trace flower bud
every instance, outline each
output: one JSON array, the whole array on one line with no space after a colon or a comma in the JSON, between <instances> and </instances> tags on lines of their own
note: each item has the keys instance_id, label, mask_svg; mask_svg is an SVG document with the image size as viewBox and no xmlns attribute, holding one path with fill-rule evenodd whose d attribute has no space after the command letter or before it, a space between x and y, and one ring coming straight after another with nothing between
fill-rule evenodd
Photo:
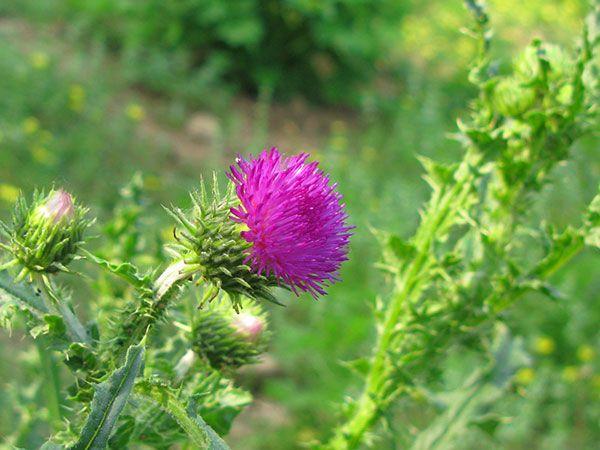
<instances>
[{"instance_id":1,"label":"flower bud","mask_svg":"<svg viewBox=\"0 0 600 450\"><path fill-rule=\"evenodd\" d=\"M31 205L22 197L17 200L12 217L12 225L0 224L0 230L7 239L7 243L0 246L9 251L13 257L12 263L21 265L23 269L21 273L22 277L32 272L43 273L53 273L61 271L69 271L66 267L75 257L82 243L84 231L91 223L85 216L88 210L76 205L71 195L63 190L53 190L46 196L42 193L36 192Z\"/></svg>"},{"instance_id":2,"label":"flower bud","mask_svg":"<svg viewBox=\"0 0 600 450\"><path fill-rule=\"evenodd\" d=\"M255 342L260 338L265 326L263 319L255 315L245 312L241 312L236 315L232 321L232 325L239 335L247 339L248 341Z\"/></svg>"},{"instance_id":3,"label":"flower bud","mask_svg":"<svg viewBox=\"0 0 600 450\"><path fill-rule=\"evenodd\" d=\"M235 312L229 303L222 299L211 303L204 309L199 311L193 331L193 350L207 361L214 369L233 368L257 362L258 358L265 350L269 335L265 314L259 306L248 300L242 300L243 311L239 313Z\"/></svg>"},{"instance_id":4,"label":"flower bud","mask_svg":"<svg viewBox=\"0 0 600 450\"><path fill-rule=\"evenodd\" d=\"M225 291L236 309L240 310L241 298L262 299L277 303L277 301L271 292L272 287L279 284L274 277L259 274L250 267L247 254L250 244L241 237L242 225L231 220L231 208L237 204L232 185L224 197L220 196L215 181L212 196L208 196L203 184L201 192L192 194L193 207L189 214L176 208L169 211L177 221L179 226L174 233L178 242L170 247L171 253L179 260L184 261L186 267L182 268L181 272L198 274L203 282L211 286L206 292L203 303L209 302L217 296L221 290Z\"/></svg>"},{"instance_id":5,"label":"flower bud","mask_svg":"<svg viewBox=\"0 0 600 450\"><path fill-rule=\"evenodd\" d=\"M51 220L56 224L63 221L68 222L73 219L75 212L74 204L71 195L64 190L60 189L60 190L51 192L44 202L36 210L36 212L40 217Z\"/></svg>"}]
</instances>

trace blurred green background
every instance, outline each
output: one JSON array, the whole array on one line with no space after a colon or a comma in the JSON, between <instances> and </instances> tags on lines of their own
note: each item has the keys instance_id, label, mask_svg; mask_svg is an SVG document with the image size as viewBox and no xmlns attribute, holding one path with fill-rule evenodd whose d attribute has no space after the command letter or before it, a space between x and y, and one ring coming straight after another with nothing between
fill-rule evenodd
<instances>
[{"instance_id":1,"label":"blurred green background","mask_svg":"<svg viewBox=\"0 0 600 450\"><path fill-rule=\"evenodd\" d=\"M475 52L474 43L460 31L470 19L459 0L240 0L233 3L219 0L5 0L0 3L0 216L5 217L18 193L53 185L68 187L103 221L115 203L119 189L141 170L150 202L148 219L158 234L169 234L169 221L159 205L170 203L188 206L187 192L214 169L222 174L237 153L255 153L273 145L290 154L308 150L339 183L356 229L349 262L343 267L343 282L332 288L329 296L317 302L307 297L285 299L287 308L271 308L275 337L266 365L240 380L253 388L257 402L239 418L228 440L234 449L290 449L326 436L336 420L343 395L356 393L360 382L340 362L368 354L375 333L370 309L377 295L385 296L384 277L374 268L379 248L368 227L387 229L406 235L416 227L419 209L428 195L416 154L450 162L460 157L460 146L448 138L474 91L467 82L468 64ZM518 372L515 393L498 406L514 419L501 425L498 448L589 449L600 440L599 272L597 254L585 253L553 280L566 299L558 304L532 295L511 311L510 324L530 354L531 366ZM488 2L495 33L493 54L506 61L535 36L572 48L589 5L583 0L494 0ZM578 143L573 160L555 172L555 181L535 203L534 216L562 226L576 221L596 190L600 172L597 138ZM15 370L10 351L20 340L18 333L10 339L0 336L0 435L9 431L11 415L26 414L22 406L9 403L1 394L7 383L36 378L26 370L28 354ZM394 448L393 439L382 439L377 448ZM398 406L398 421L407 412ZM466 440L464 448L479 448ZM448 375L454 370L449 358Z\"/></svg>"}]
</instances>

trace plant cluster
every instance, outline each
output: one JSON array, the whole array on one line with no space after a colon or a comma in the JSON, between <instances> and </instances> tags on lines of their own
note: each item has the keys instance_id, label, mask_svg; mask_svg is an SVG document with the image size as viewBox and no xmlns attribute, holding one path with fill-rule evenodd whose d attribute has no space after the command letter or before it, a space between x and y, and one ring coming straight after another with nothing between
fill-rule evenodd
<instances>
[{"instance_id":1,"label":"plant cluster","mask_svg":"<svg viewBox=\"0 0 600 450\"><path fill-rule=\"evenodd\" d=\"M584 30L577 56L571 57L560 48L535 40L515 61L510 73L498 73L489 57L490 34L488 17L480 2L466 1L477 23L471 32L479 40L480 56L470 75L480 93L467 120L459 122L459 133L454 136L466 148L461 163L446 165L423 159L427 180L433 190L431 198L421 214L421 222L412 238L404 239L394 233L378 232L383 250L382 269L389 272L393 288L387 300L380 299L376 306L377 340L372 356L350 363L365 380L362 393L345 407L346 421L336 429L333 436L323 449L353 449L370 440L369 432L388 412L394 401L404 397L420 399L439 382L440 360L456 345L494 354L493 333L504 320L504 312L525 294L535 292L554 299L560 296L547 279L587 246L598 248L599 216L599 196L595 197L581 221L560 231L539 223L528 223L528 212L535 196L549 182L552 169L568 158L574 141L597 127L598 84L596 50L599 43L597 10ZM405 446L413 445L417 448L449 448L471 423L477 421L480 410L467 409L462 413L455 410L473 399L468 389L465 397L447 405L448 413L415 436L408 432L402 433ZM507 389L507 378L486 375L478 383L492 382Z\"/></svg>"},{"instance_id":2,"label":"plant cluster","mask_svg":"<svg viewBox=\"0 0 600 450\"><path fill-rule=\"evenodd\" d=\"M47 407L37 412L27 408L32 394L25 390L8 390L22 408L20 425L5 441L16 448L168 448L174 445L218 449L228 448L223 439L237 414L251 402L251 395L232 381L237 369L257 361L270 339L268 311L260 302L278 303L278 288L319 297L338 279L340 267L346 258L351 230L341 197L327 176L304 154L286 158L274 149L239 161L230 169L228 189L220 192L217 181L191 194L191 209L166 208L175 223L169 245L153 242L155 235L144 222L143 182L139 176L124 188L113 217L102 229L102 242L93 253L87 249L84 235L92 223L88 211L63 190L34 194L32 203L19 197L11 221L0 224L0 325L10 330L22 326L35 341L46 380L33 391L44 393ZM479 431L493 437L504 420L493 408L509 391L531 383L533 376L521 341L511 333L510 308L527 294L559 301L563 300L549 278L587 248L600 248L600 197L594 197L580 219L561 229L534 221L529 212L560 164L573 157L574 142L598 128L598 11L590 17L575 55L537 39L516 58L509 71L504 72L491 60L489 18L479 2L466 1L476 21L470 32L479 46L479 57L469 76L479 93L454 138L465 148L460 163L443 164L421 157L432 192L413 237L406 239L393 232L374 230L382 246L379 264L390 283L374 306L377 336L371 356L347 363L365 382L361 393L344 404L341 424L332 430L330 440L314 447L332 450L351 449L378 442L389 428L399 447L420 449L451 448ZM465 376L459 387L444 393L442 368L449 354L457 350L477 354L477 368L462 370ZM66 278L86 284L94 294L86 304L90 321L84 322L71 299L71 291L63 282ZM393 416L398 403L408 410L415 404L425 404L433 413L426 425L406 416L399 425ZM32 428L41 421L48 424L53 434L46 443L27 441ZM535 342L536 353L548 357L556 344L547 337ZM83 256L96 270L92 277L79 275L76 260ZM580 347L576 356L591 369L595 349ZM69 389L61 389L64 378L58 357L69 371ZM575 369L562 373L567 380L586 375ZM374 432L379 423L386 425L380 434Z\"/></svg>"},{"instance_id":3,"label":"plant cluster","mask_svg":"<svg viewBox=\"0 0 600 450\"><path fill-rule=\"evenodd\" d=\"M78 414L66 414L53 354L47 356L50 376L55 373L47 415L56 433L42 448L121 448L142 443L161 449L187 439L197 448L227 448L219 435L226 434L234 417L248 401L249 394L234 386L229 377L241 366L257 362L268 343L268 319L258 300L277 302L273 289L279 286L316 295L335 279L347 252L349 229L340 196L324 173L304 155L284 158L275 148L254 158L237 160L241 169L231 168L232 183L222 196L215 177L211 191L203 187L191 195L193 206L189 212L173 207L168 210L176 221L175 242L165 250L172 256L164 270L142 273L134 263L118 256L135 257L140 237L135 225L139 218L139 177L123 192L128 198L105 233L115 243L102 252L116 259L116 263L83 249L83 234L91 224L86 211L65 190L53 190L47 195L36 193L30 205L21 197L16 203L12 223L1 223L2 247L10 259L0 268L1 325L10 328L17 316L24 317L29 334L40 343L40 352L59 351L74 380L69 390L68 406ZM78 275L67 266L81 254L111 274L125 281L127 288L116 300L116 292L106 288L106 305L100 299L98 317L84 325L71 305L67 289L56 279L59 272ZM185 315L175 322L179 333L154 332L160 322L169 322L181 308L183 290L192 283L205 292L200 303L189 298ZM280 202L261 208L251 208L266 192L264 182L270 178L277 181L269 192L275 198L278 189L295 202ZM264 239L265 230L276 227L287 230L285 247ZM282 263L287 256L293 263ZM14 444L21 439L17 431Z\"/></svg>"}]
</instances>

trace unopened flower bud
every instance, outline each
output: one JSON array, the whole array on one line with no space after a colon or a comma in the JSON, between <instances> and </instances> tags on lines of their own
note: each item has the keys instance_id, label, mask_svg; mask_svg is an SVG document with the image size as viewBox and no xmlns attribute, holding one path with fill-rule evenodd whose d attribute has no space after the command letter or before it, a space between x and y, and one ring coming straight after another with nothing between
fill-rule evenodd
<instances>
[{"instance_id":1,"label":"unopened flower bud","mask_svg":"<svg viewBox=\"0 0 600 450\"><path fill-rule=\"evenodd\" d=\"M16 202L11 225L0 223L0 232L9 242L0 246L9 251L13 257L11 264L18 264L23 267L21 277L33 272L42 273L52 273L69 270L65 267L73 260L82 243L84 231L90 225L90 221L85 217L87 209L77 206L70 194L61 189L52 191L46 196L42 193L35 193L31 205L22 197Z\"/></svg>"},{"instance_id":2,"label":"unopened flower bud","mask_svg":"<svg viewBox=\"0 0 600 450\"><path fill-rule=\"evenodd\" d=\"M265 314L258 305L244 299L241 304L243 308L242 312L236 313L228 302L221 299L210 304L204 309L199 312L193 332L194 339L193 344L194 351L206 360L213 367L217 369L228 368L236 368L240 366L257 362L259 355L264 352L269 336Z\"/></svg>"},{"instance_id":3,"label":"unopened flower bud","mask_svg":"<svg viewBox=\"0 0 600 450\"><path fill-rule=\"evenodd\" d=\"M260 338L265 326L264 320L260 317L246 312L242 312L237 314L232 321L232 325L236 330L239 335L252 342L256 342Z\"/></svg>"},{"instance_id":4,"label":"unopened flower bud","mask_svg":"<svg viewBox=\"0 0 600 450\"><path fill-rule=\"evenodd\" d=\"M60 190L54 191L48 196L44 203L39 206L36 211L40 216L51 220L55 223L58 223L64 220L68 222L74 218L75 208L71 195L67 192L61 189Z\"/></svg>"}]
</instances>

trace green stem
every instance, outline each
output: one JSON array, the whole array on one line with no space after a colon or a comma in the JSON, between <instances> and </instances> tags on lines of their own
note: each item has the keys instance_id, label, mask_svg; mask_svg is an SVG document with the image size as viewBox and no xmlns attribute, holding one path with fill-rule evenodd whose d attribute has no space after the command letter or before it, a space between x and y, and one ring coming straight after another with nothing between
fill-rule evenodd
<instances>
[{"instance_id":1,"label":"green stem","mask_svg":"<svg viewBox=\"0 0 600 450\"><path fill-rule=\"evenodd\" d=\"M375 352L363 392L358 401L353 414L347 422L338 429L326 448L333 450L348 450L357 448L363 439L364 434L373 426L385 411L386 406L392 398L385 390L385 383L392 369L386 355L401 323L401 316L407 306L422 292L421 287L426 276L422 276L433 262L430 250L440 226L440 218L447 214L451 213L450 206L462 189L456 186L437 204L437 208L430 209L416 235L416 242L420 243L418 255L400 275L392 300L387 310L384 322L375 348ZM549 255L532 270L530 276L535 278L542 279L549 277L582 251L584 247L584 240L582 234L571 241L570 245ZM516 302L525 292L521 289L509 289L501 295L505 300L502 310ZM396 394L403 390L397 389Z\"/></svg>"},{"instance_id":2,"label":"green stem","mask_svg":"<svg viewBox=\"0 0 600 450\"><path fill-rule=\"evenodd\" d=\"M387 307L383 325L380 330L370 368L363 391L355 407L352 415L346 423L337 429L335 435L325 447L334 450L348 450L358 448L366 432L374 425L384 412L385 406L391 401L391 394L386 391L386 381L390 372L393 368L388 358L388 353L393 339L397 338L403 311L419 297L428 279L427 273L433 264L432 247L449 218L459 212L473 179L472 173L468 170L470 157L464 159L462 170L458 171L461 175L454 185L444 194L436 193L428 211L418 229L414 240L418 255L402 270L397 280L396 286L391 302Z\"/></svg>"},{"instance_id":3,"label":"green stem","mask_svg":"<svg viewBox=\"0 0 600 450\"><path fill-rule=\"evenodd\" d=\"M140 298L140 304L133 313L128 313L126 317L122 317L122 324L123 330L118 337L125 337L118 342L116 350L117 354L121 354L131 345L139 341L156 322L160 320L163 316L170 303L174 298L177 291L177 286L184 280L188 279L193 274L196 269L187 265L183 260L172 262L155 281L153 291L155 292L151 298Z\"/></svg>"},{"instance_id":4,"label":"green stem","mask_svg":"<svg viewBox=\"0 0 600 450\"><path fill-rule=\"evenodd\" d=\"M43 345L43 341L35 340L35 341L44 375L44 392L46 399L50 422L54 430L57 431L62 421L62 417L60 407L61 401L59 372L56 360L51 351Z\"/></svg>"},{"instance_id":5,"label":"green stem","mask_svg":"<svg viewBox=\"0 0 600 450\"><path fill-rule=\"evenodd\" d=\"M91 344L91 341L83 325L65 302L59 299L49 279L45 275L37 274L33 277L42 293L42 297L50 310L57 312L62 318L67 328L68 333L73 340L77 342L82 342L87 344Z\"/></svg>"}]
</instances>

